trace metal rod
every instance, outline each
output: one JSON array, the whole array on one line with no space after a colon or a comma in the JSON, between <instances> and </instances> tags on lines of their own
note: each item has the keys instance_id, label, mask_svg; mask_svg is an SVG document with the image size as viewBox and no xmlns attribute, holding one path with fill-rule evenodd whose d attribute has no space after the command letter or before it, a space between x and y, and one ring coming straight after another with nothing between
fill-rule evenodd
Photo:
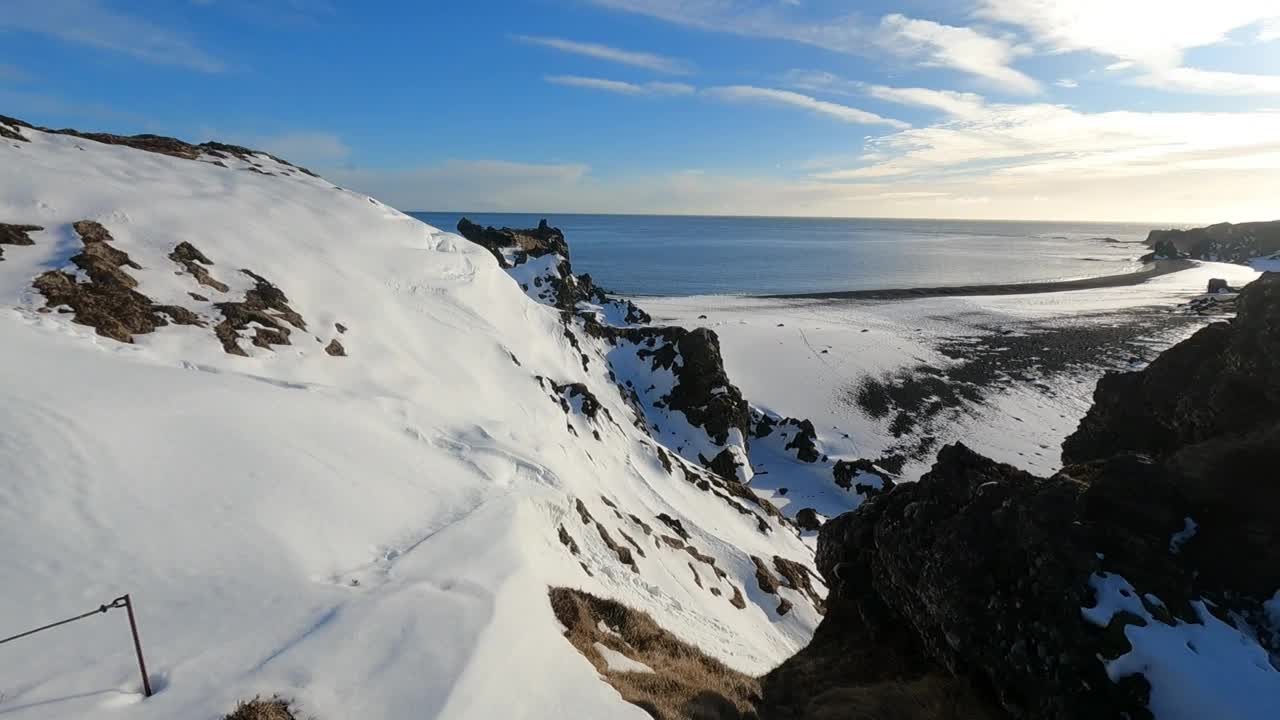
<instances>
[{"instance_id":1,"label":"metal rod","mask_svg":"<svg viewBox=\"0 0 1280 720\"><path fill-rule=\"evenodd\" d=\"M122 598L128 614L134 645L141 674L144 692L144 697L150 698L153 694L151 688L142 650L133 608L129 594L125 594Z\"/></svg>"},{"instance_id":2,"label":"metal rod","mask_svg":"<svg viewBox=\"0 0 1280 720\"><path fill-rule=\"evenodd\" d=\"M78 616L43 626L29 631L5 638L0 639L0 644L6 643L44 631L86 618L96 614L105 613L109 606L100 606L100 608Z\"/></svg>"}]
</instances>

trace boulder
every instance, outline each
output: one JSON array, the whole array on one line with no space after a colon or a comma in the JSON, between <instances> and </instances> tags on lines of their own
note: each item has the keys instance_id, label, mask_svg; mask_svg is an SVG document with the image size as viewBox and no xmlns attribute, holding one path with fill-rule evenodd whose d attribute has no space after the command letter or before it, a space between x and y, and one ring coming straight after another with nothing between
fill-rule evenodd
<instances>
[{"instance_id":1,"label":"boulder","mask_svg":"<svg viewBox=\"0 0 1280 720\"><path fill-rule=\"evenodd\" d=\"M821 527L821 521L815 509L813 508L803 508L797 512L795 519L795 523L800 529L808 531L818 531Z\"/></svg>"},{"instance_id":2,"label":"boulder","mask_svg":"<svg viewBox=\"0 0 1280 720\"><path fill-rule=\"evenodd\" d=\"M1228 292L1232 291L1226 279L1219 278L1212 278L1208 281L1207 292L1213 294L1221 292Z\"/></svg>"}]
</instances>

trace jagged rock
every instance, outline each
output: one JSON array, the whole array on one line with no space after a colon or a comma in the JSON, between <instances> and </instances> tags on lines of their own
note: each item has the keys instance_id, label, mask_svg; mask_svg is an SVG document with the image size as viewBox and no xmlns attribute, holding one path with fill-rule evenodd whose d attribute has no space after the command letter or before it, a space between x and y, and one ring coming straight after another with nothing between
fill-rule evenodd
<instances>
[{"instance_id":1,"label":"jagged rock","mask_svg":"<svg viewBox=\"0 0 1280 720\"><path fill-rule=\"evenodd\" d=\"M1195 259L1239 263L1247 263L1254 258L1280 252L1280 221L1235 224L1224 223L1188 230L1152 230L1146 241L1147 245L1153 247L1154 255L1177 257L1183 254Z\"/></svg>"},{"instance_id":2,"label":"jagged rock","mask_svg":"<svg viewBox=\"0 0 1280 720\"><path fill-rule=\"evenodd\" d=\"M557 228L550 227L545 219L541 220L537 228L521 230L506 228L483 227L464 217L458 222L457 231L466 239L489 250L498 261L500 266L508 269L526 262L528 258L535 258L550 254L558 254L567 261L569 252L563 233Z\"/></svg>"},{"instance_id":3,"label":"jagged rock","mask_svg":"<svg viewBox=\"0 0 1280 720\"><path fill-rule=\"evenodd\" d=\"M0 223L0 245L30 246L35 243L29 236L29 232L42 231L43 227L33 225L13 224ZM0 261L4 260L4 248L0 247Z\"/></svg>"},{"instance_id":4,"label":"jagged rock","mask_svg":"<svg viewBox=\"0 0 1280 720\"><path fill-rule=\"evenodd\" d=\"M329 344L324 348L326 353L331 356L340 357L346 357L345 347L335 338L331 340Z\"/></svg>"},{"instance_id":5,"label":"jagged rock","mask_svg":"<svg viewBox=\"0 0 1280 720\"><path fill-rule=\"evenodd\" d=\"M68 260L83 272L88 281L80 282L75 275L60 271L47 271L33 280L33 287L46 298L46 308L69 307L74 312L73 322L95 328L96 334L126 343L133 343L133 335L149 333L172 322L187 325L203 325L193 312L179 306L159 305L135 290L138 283L124 268L142 269L127 253L111 246L112 236L101 223L85 220L72 224L83 244L82 251Z\"/></svg>"},{"instance_id":6,"label":"jagged rock","mask_svg":"<svg viewBox=\"0 0 1280 720\"><path fill-rule=\"evenodd\" d=\"M1218 278L1212 278L1208 281L1207 292L1209 293L1230 292L1231 289L1226 279Z\"/></svg>"}]
</instances>

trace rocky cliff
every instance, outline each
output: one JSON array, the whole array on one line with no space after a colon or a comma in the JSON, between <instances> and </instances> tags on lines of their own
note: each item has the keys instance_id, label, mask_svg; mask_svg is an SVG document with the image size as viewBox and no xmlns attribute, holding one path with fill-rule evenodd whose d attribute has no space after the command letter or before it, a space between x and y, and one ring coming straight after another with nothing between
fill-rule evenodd
<instances>
[{"instance_id":1,"label":"rocky cliff","mask_svg":"<svg viewBox=\"0 0 1280 720\"><path fill-rule=\"evenodd\" d=\"M1280 586L1280 365L1280 274L1267 274L1243 291L1237 320L1213 325L1167 352L1143 372L1109 376L1098 385L1094 408L1063 447L1067 467L1046 479L985 459L959 444L942 449L931 472L825 524L820 535L816 562L831 588L826 616L808 647L764 679L765 710L778 717L841 717L906 685L933 699L929 712L900 704L901 717L1127 718L1174 717L1263 717L1280 699L1274 595Z\"/></svg>"},{"instance_id":2,"label":"rocky cliff","mask_svg":"<svg viewBox=\"0 0 1280 720\"><path fill-rule=\"evenodd\" d=\"M1149 233L1146 244L1152 247L1156 257L1175 257L1179 254L1196 259L1247 264L1253 259L1280 253L1280 221L1235 224L1223 223L1187 230L1154 230Z\"/></svg>"}]
</instances>

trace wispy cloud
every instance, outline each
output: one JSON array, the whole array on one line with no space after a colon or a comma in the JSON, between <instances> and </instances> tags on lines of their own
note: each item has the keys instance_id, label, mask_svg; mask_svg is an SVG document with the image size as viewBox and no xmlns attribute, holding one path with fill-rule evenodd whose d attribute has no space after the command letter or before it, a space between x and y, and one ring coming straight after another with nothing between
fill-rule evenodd
<instances>
[{"instance_id":1,"label":"wispy cloud","mask_svg":"<svg viewBox=\"0 0 1280 720\"><path fill-rule=\"evenodd\" d=\"M689 74L692 66L685 61L647 52L632 51L597 43L582 42L552 37L515 35L514 39L526 43L550 48L564 52L580 55L668 74Z\"/></svg>"},{"instance_id":2,"label":"wispy cloud","mask_svg":"<svg viewBox=\"0 0 1280 720\"><path fill-rule=\"evenodd\" d=\"M570 75L554 75L544 77L546 82L558 85L583 88L628 95L692 95L696 90L693 86L683 83L660 82L634 83L601 78Z\"/></svg>"},{"instance_id":3,"label":"wispy cloud","mask_svg":"<svg viewBox=\"0 0 1280 720\"><path fill-rule=\"evenodd\" d=\"M898 13L882 18L877 38L880 46L899 55L916 59L923 65L948 68L972 74L989 81L1003 90L1023 94L1034 94L1040 90L1039 82L1010 66L1013 60L1030 52L1028 48L1017 45L1008 39L989 36L968 27L949 26L932 21L909 18Z\"/></svg>"},{"instance_id":4,"label":"wispy cloud","mask_svg":"<svg viewBox=\"0 0 1280 720\"><path fill-rule=\"evenodd\" d=\"M1280 95L1280 75L1263 75L1203 70L1186 66L1170 69L1159 69L1138 76L1132 81L1139 85L1177 92L1231 96L1247 96Z\"/></svg>"},{"instance_id":5,"label":"wispy cloud","mask_svg":"<svg viewBox=\"0 0 1280 720\"><path fill-rule=\"evenodd\" d=\"M1079 87L1079 83L1077 80L1069 78L1062 78L1054 82L1054 86L1070 89L1074 89Z\"/></svg>"},{"instance_id":6,"label":"wispy cloud","mask_svg":"<svg viewBox=\"0 0 1280 720\"><path fill-rule=\"evenodd\" d=\"M220 72L226 69L226 64L199 46L193 38L182 32L161 26L142 16L109 9L97 0L8 0L0 17L0 29L36 33L58 38L63 41L127 55L147 62L181 66L204 72Z\"/></svg>"},{"instance_id":7,"label":"wispy cloud","mask_svg":"<svg viewBox=\"0 0 1280 720\"><path fill-rule=\"evenodd\" d=\"M909 124L895 119L887 118L873 113L849 106L817 99L813 97L792 91L743 85L707 88L704 92L708 95L725 100L762 102L795 107L835 118L846 123L884 125L899 129L910 128Z\"/></svg>"},{"instance_id":8,"label":"wispy cloud","mask_svg":"<svg viewBox=\"0 0 1280 720\"><path fill-rule=\"evenodd\" d=\"M950 26L928 20L913 19L900 14L887 15L876 22L856 14L814 18L813 12L800 12L794 4L760 0L592 0L595 4L705 30L754 37L781 39L814 46L839 53L873 56L883 51L923 66L944 67L976 76L1009 92L1024 94L1036 93L1040 86L1033 78L1011 67L1011 63L1028 50L1007 38L988 35L973 28Z\"/></svg>"},{"instance_id":9,"label":"wispy cloud","mask_svg":"<svg viewBox=\"0 0 1280 720\"><path fill-rule=\"evenodd\" d=\"M802 70L796 69L784 73L782 77L784 83L793 88L818 93L857 97L869 97L898 104L936 110L948 115L960 117L972 116L984 109L985 101L983 97L974 93L913 87L893 87L847 79L826 71Z\"/></svg>"}]
</instances>

